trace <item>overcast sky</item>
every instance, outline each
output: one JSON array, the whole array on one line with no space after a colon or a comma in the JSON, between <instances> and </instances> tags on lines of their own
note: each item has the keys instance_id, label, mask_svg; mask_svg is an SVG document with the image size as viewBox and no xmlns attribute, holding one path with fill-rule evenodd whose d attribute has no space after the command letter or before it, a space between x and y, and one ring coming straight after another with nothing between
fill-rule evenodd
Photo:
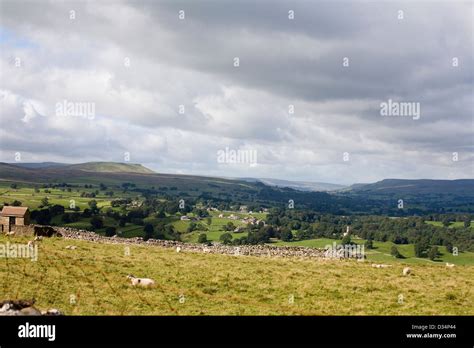
<instances>
[{"instance_id":1,"label":"overcast sky","mask_svg":"<svg viewBox=\"0 0 474 348\"><path fill-rule=\"evenodd\" d=\"M370 182L387 178L473 178L474 149L473 96L473 2L405 2L229 1L24 1L0 1L0 110L1 114L0 161L13 162L20 157L22 162L51 161L73 163L92 161L127 161L143 164L159 172L238 177L259 177L339 183ZM218 163L217 153L224 149L256 151L257 163ZM410 102L414 109L406 116L381 116L381 104L390 102ZM77 114L77 108L61 114L58 110L66 101L74 107L87 102L91 114ZM420 109L419 115L414 114L417 105Z\"/></svg>"}]
</instances>

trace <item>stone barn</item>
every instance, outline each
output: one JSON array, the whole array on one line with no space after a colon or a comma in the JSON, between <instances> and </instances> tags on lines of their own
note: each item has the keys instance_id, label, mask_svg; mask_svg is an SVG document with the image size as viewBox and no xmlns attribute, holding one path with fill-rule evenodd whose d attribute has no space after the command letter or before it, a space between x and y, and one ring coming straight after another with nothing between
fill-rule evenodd
<instances>
[{"instance_id":1,"label":"stone barn","mask_svg":"<svg viewBox=\"0 0 474 348\"><path fill-rule=\"evenodd\" d=\"M49 237L59 235L54 228L50 226L34 225L30 224L30 213L27 207L22 207L4 206L0 214L0 232L6 233L17 236L34 236L32 235Z\"/></svg>"},{"instance_id":2,"label":"stone barn","mask_svg":"<svg viewBox=\"0 0 474 348\"><path fill-rule=\"evenodd\" d=\"M3 232L10 232L14 226L28 226L30 223L30 215L28 207L24 207L4 206L0 214L0 219L1 227Z\"/></svg>"}]
</instances>

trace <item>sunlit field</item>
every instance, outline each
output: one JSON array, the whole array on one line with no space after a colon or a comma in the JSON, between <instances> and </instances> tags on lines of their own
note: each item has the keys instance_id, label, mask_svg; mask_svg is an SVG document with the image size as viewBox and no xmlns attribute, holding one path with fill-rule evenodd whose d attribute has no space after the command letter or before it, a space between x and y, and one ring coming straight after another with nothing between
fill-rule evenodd
<instances>
[{"instance_id":1,"label":"sunlit field","mask_svg":"<svg viewBox=\"0 0 474 348\"><path fill-rule=\"evenodd\" d=\"M474 315L474 266L458 265L450 269L439 263L424 262L410 265L413 274L403 277L404 260L387 262L393 267L381 269L371 267L371 262L271 258L191 253L178 253L174 250L150 246L131 246L129 256L125 245L116 245L50 238L39 243L38 261L18 258L0 258L0 299L25 299L34 297L38 308L56 308L68 315L330 315ZM151 289L133 288L126 276L131 273L138 277L147 277L156 280L156 286ZM0 243L26 243L28 239L0 236ZM69 245L77 246L76 250L65 249Z\"/></svg>"}]
</instances>

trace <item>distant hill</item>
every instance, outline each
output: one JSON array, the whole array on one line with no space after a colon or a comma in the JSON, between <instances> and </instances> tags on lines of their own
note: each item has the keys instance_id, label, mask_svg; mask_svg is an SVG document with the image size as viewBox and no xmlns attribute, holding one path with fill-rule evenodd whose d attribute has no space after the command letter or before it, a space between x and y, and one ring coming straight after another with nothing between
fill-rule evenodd
<instances>
[{"instance_id":1,"label":"distant hill","mask_svg":"<svg viewBox=\"0 0 474 348\"><path fill-rule=\"evenodd\" d=\"M242 179L250 182L260 182L265 184L269 186L273 186L285 188L290 188L301 191L309 191L324 192L341 190L347 188L347 186L329 183L315 182L292 181L268 178L260 178L256 179L252 178L246 178Z\"/></svg>"},{"instance_id":2,"label":"distant hill","mask_svg":"<svg viewBox=\"0 0 474 348\"><path fill-rule=\"evenodd\" d=\"M383 179L385 180L370 184L356 184L349 187L348 191L353 193L374 194L395 194L399 193L418 194L453 194L474 196L474 179L442 180L418 179L420 180L400 179Z\"/></svg>"},{"instance_id":3,"label":"distant hill","mask_svg":"<svg viewBox=\"0 0 474 348\"><path fill-rule=\"evenodd\" d=\"M71 164L52 162L26 163L16 162L7 164L11 166L32 169L53 169L57 168L63 170L77 170L89 172L104 173L133 173L150 174L155 172L139 164L134 164L115 162L89 162L77 164Z\"/></svg>"},{"instance_id":4,"label":"distant hill","mask_svg":"<svg viewBox=\"0 0 474 348\"><path fill-rule=\"evenodd\" d=\"M211 200L218 204L256 204L267 207L284 207L290 199L297 203L298 209L309 209L319 212L339 215L358 214L386 214L392 216L407 216L448 212L474 212L474 180L412 180L390 179L371 184L355 185L341 190L338 185L322 183L305 183L268 179L234 179L188 175L156 173L138 164L102 162L89 163L32 168L14 164L0 163L0 186L4 182L10 182L32 184L47 184L98 185L102 184L117 188L126 183L133 184L131 190L136 192L163 195L177 198L188 197L188 199ZM404 199L406 208L400 210L396 204L399 199ZM317 192L319 189L332 192ZM2 186L8 187L9 183Z\"/></svg>"},{"instance_id":5,"label":"distant hill","mask_svg":"<svg viewBox=\"0 0 474 348\"><path fill-rule=\"evenodd\" d=\"M250 190L256 193L259 189L256 184L248 183L244 181L200 176L156 173L139 164L133 164L109 162L91 162L80 164L71 164L60 166L41 167L33 168L0 162L0 181L35 183L39 184L52 183L91 184L97 185L101 183L109 185L120 185L126 182L134 184L142 189L148 189L161 187L174 188L173 192L183 191L196 193L206 191L219 192L227 195L229 191L242 192Z\"/></svg>"},{"instance_id":6,"label":"distant hill","mask_svg":"<svg viewBox=\"0 0 474 348\"><path fill-rule=\"evenodd\" d=\"M87 162L87 163L68 165L64 167L64 169L73 170L78 170L90 172L107 173L130 173L151 174L156 173L140 164L135 164L112 162Z\"/></svg>"},{"instance_id":7,"label":"distant hill","mask_svg":"<svg viewBox=\"0 0 474 348\"><path fill-rule=\"evenodd\" d=\"M7 163L14 166L17 166L27 168L44 168L59 167L65 166L69 165L64 163L50 162L46 162L30 163L17 162L13 163Z\"/></svg>"}]
</instances>

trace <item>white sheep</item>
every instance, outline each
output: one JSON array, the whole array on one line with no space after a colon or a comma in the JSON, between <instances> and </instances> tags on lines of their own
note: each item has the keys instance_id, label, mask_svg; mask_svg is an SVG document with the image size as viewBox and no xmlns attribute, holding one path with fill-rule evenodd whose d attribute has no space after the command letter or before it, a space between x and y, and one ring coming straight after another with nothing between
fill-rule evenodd
<instances>
[{"instance_id":1,"label":"white sheep","mask_svg":"<svg viewBox=\"0 0 474 348\"><path fill-rule=\"evenodd\" d=\"M446 267L451 268L453 268L455 265L451 263L448 263L447 261L446 266Z\"/></svg>"},{"instance_id":2,"label":"white sheep","mask_svg":"<svg viewBox=\"0 0 474 348\"><path fill-rule=\"evenodd\" d=\"M403 270L403 275L406 276L410 274L411 272L411 268L409 267L405 267Z\"/></svg>"},{"instance_id":3,"label":"white sheep","mask_svg":"<svg viewBox=\"0 0 474 348\"><path fill-rule=\"evenodd\" d=\"M69 245L64 248L71 250L75 250L77 247L78 246Z\"/></svg>"},{"instance_id":4,"label":"white sheep","mask_svg":"<svg viewBox=\"0 0 474 348\"><path fill-rule=\"evenodd\" d=\"M151 287L155 285L155 281L149 278L138 278L132 275L128 275L127 278L131 280L131 284L134 286L149 287Z\"/></svg>"},{"instance_id":5,"label":"white sheep","mask_svg":"<svg viewBox=\"0 0 474 348\"><path fill-rule=\"evenodd\" d=\"M179 245L176 249L176 252L179 253L180 253L181 249L181 248Z\"/></svg>"},{"instance_id":6,"label":"white sheep","mask_svg":"<svg viewBox=\"0 0 474 348\"><path fill-rule=\"evenodd\" d=\"M387 268L392 266L393 265L379 264L372 264L372 267L377 268Z\"/></svg>"}]
</instances>

